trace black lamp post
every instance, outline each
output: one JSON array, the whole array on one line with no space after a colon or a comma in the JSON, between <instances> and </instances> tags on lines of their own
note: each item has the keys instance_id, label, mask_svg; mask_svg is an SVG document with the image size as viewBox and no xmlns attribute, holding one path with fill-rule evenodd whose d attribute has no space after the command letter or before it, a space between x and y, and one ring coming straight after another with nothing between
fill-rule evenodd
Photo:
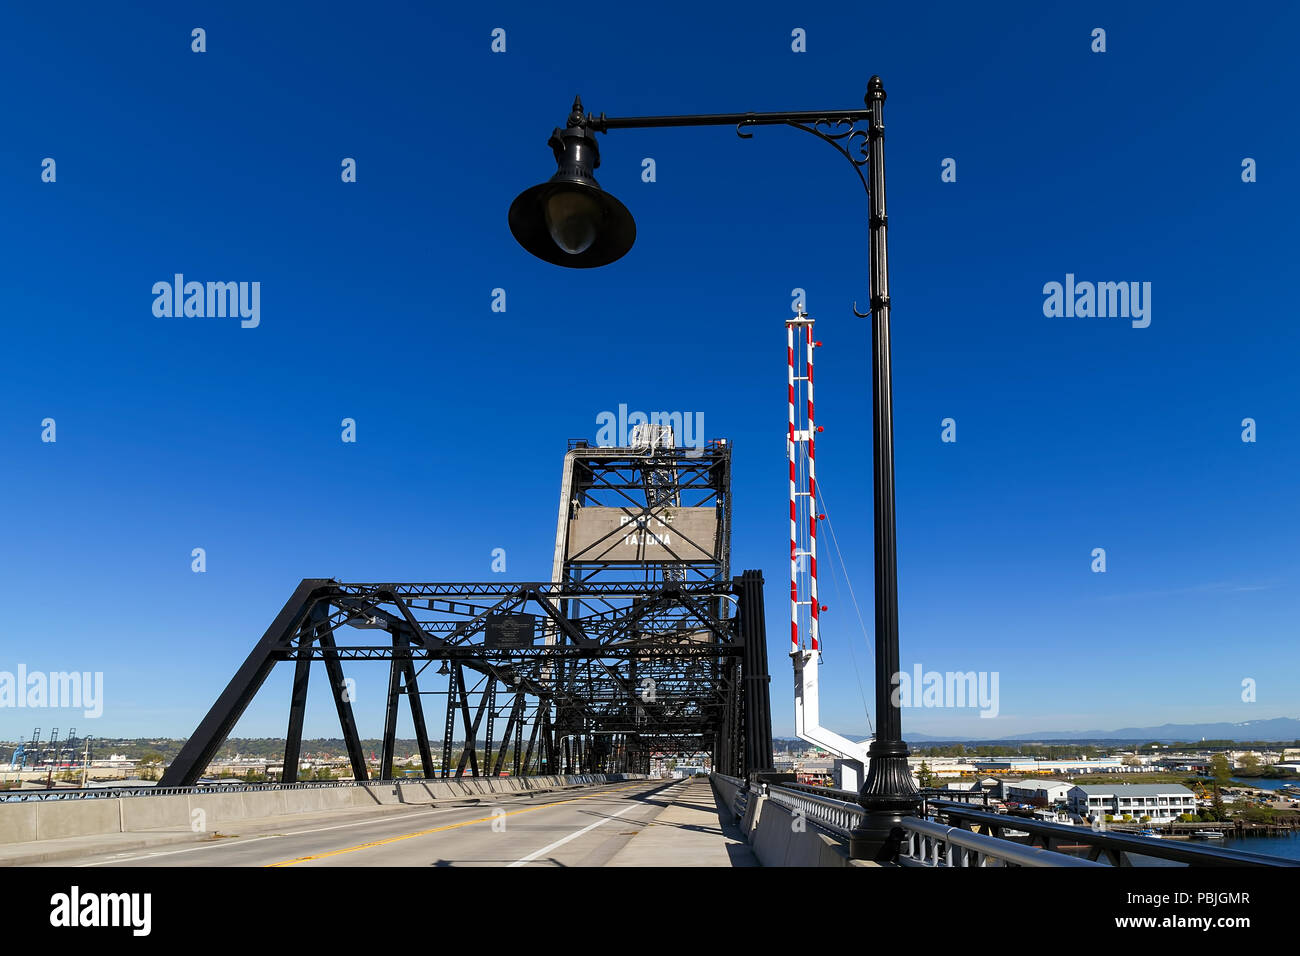
<instances>
[{"instance_id":1,"label":"black lamp post","mask_svg":"<svg viewBox=\"0 0 1300 956\"><path fill-rule=\"evenodd\" d=\"M852 833L851 852L856 859L890 860L897 854L902 818L916 813L920 798L907 765L908 749L901 737L901 715L892 693L899 667L892 408L883 107L886 95L879 76L870 78L865 110L722 114L614 118L584 114L580 98L576 98L565 128L554 130L549 140L559 166L553 178L520 194L510 206L509 223L513 235L527 251L548 262L578 269L613 263L628 252L636 238L635 224L625 206L601 188L593 177L600 160L595 133L618 129L699 126L734 126L741 138L751 138L748 127L783 125L809 132L833 146L851 163L868 195L870 313L854 313L871 318L873 385L873 457L875 634L877 735L870 748L868 772L858 799L868 812L862 827Z\"/></svg>"}]
</instances>

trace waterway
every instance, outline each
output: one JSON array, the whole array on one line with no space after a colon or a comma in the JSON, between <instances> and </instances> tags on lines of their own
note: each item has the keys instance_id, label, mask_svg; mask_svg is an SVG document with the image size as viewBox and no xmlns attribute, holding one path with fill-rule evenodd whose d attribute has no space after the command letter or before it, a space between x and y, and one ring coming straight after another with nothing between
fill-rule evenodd
<instances>
[{"instance_id":1,"label":"waterway","mask_svg":"<svg viewBox=\"0 0 1300 956\"><path fill-rule=\"evenodd\" d=\"M1218 846L1246 852L1286 858L1300 861L1300 833L1287 835L1246 837L1227 837L1223 840L1200 841L1212 846Z\"/></svg>"},{"instance_id":2,"label":"waterway","mask_svg":"<svg viewBox=\"0 0 1300 956\"><path fill-rule=\"evenodd\" d=\"M1288 785L1297 786L1300 782L1293 780L1262 778L1245 778L1231 777L1231 782L1241 785L1250 786L1266 790L1278 790L1283 786Z\"/></svg>"},{"instance_id":3,"label":"waterway","mask_svg":"<svg viewBox=\"0 0 1300 956\"><path fill-rule=\"evenodd\" d=\"M1224 840L1204 841L1207 845L1235 849L1241 851L1300 860L1300 834L1294 833L1287 835L1240 837L1227 836ZM1283 786L1296 784L1296 780L1289 780L1262 778L1245 778L1231 777L1231 783L1254 787L1262 790L1277 791Z\"/></svg>"},{"instance_id":4,"label":"waterway","mask_svg":"<svg viewBox=\"0 0 1300 956\"><path fill-rule=\"evenodd\" d=\"M1259 778L1250 778L1230 777L1230 783L1243 786L1253 787L1265 790L1276 791L1287 785L1300 786L1300 781L1293 779ZM1207 783L1213 781L1212 777L1203 775L1196 778Z\"/></svg>"}]
</instances>

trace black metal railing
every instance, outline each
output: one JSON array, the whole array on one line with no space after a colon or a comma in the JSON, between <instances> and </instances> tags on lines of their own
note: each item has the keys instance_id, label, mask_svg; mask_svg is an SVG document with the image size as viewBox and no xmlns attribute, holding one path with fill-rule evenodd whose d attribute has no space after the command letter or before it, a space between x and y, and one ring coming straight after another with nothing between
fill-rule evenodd
<instances>
[{"instance_id":1,"label":"black metal railing","mask_svg":"<svg viewBox=\"0 0 1300 956\"><path fill-rule=\"evenodd\" d=\"M408 777L384 780L352 781L324 781L293 783L239 784L201 784L185 787L130 786L89 788L56 788L0 790L0 803L15 802L126 798L139 797L237 793L363 787L391 787L403 784L410 785L432 783L466 783L473 780L504 779L485 776L444 777ZM602 782L599 778L606 776L621 776L626 779L644 779L647 775L637 774L607 775L595 774L549 775L564 778L568 785L589 785ZM541 774L515 778L527 781L540 779Z\"/></svg>"},{"instance_id":2,"label":"black metal railing","mask_svg":"<svg viewBox=\"0 0 1300 956\"><path fill-rule=\"evenodd\" d=\"M120 787L18 789L0 791L0 802L18 802L93 799L111 799L131 797L250 792L288 790L322 789L374 785L380 782L330 781L319 782L250 784L210 784L185 787L124 786ZM389 785L400 781L382 781Z\"/></svg>"},{"instance_id":3,"label":"black metal railing","mask_svg":"<svg viewBox=\"0 0 1300 956\"><path fill-rule=\"evenodd\" d=\"M1072 855L1117 866L1133 866L1135 856L1193 866L1239 867L1244 866L1300 867L1300 861L1226 848L1190 845L1175 841L1037 820L1031 818L993 813L954 801L931 799L928 803L929 813L952 827L968 829L997 838L1004 838L1007 831L1018 831L1028 834L1022 845L1039 847L1050 852L1067 852Z\"/></svg>"},{"instance_id":4,"label":"black metal railing","mask_svg":"<svg viewBox=\"0 0 1300 956\"><path fill-rule=\"evenodd\" d=\"M1105 864L954 826L917 816L904 818L897 865L907 867L963 868L968 867L1097 867ZM846 842L852 831L863 823L867 811L855 800L840 799L845 796L857 796L849 792L801 785L769 784L767 788L767 798L793 812L800 813L809 823Z\"/></svg>"},{"instance_id":5,"label":"black metal railing","mask_svg":"<svg viewBox=\"0 0 1300 956\"><path fill-rule=\"evenodd\" d=\"M1300 861L1244 851L1051 822L991 810L984 791L950 791L927 788L923 792L923 814L904 820L898 865L915 867L1062 866L1116 866L1173 865L1229 867L1300 867ZM793 812L797 812L825 832L845 841L865 814L854 792L790 783L753 784L736 778L724 777L733 811L742 796L763 795Z\"/></svg>"}]
</instances>

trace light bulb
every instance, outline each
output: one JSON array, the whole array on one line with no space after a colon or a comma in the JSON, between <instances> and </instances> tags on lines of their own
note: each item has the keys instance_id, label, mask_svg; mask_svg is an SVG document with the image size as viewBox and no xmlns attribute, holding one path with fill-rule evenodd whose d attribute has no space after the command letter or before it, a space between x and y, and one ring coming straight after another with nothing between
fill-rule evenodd
<instances>
[{"instance_id":1,"label":"light bulb","mask_svg":"<svg viewBox=\"0 0 1300 956\"><path fill-rule=\"evenodd\" d=\"M545 220L551 236L557 245L568 254L578 255L588 250L597 238L596 224L600 214L600 207L596 200L584 192L563 190L556 192L546 199L544 206Z\"/></svg>"}]
</instances>

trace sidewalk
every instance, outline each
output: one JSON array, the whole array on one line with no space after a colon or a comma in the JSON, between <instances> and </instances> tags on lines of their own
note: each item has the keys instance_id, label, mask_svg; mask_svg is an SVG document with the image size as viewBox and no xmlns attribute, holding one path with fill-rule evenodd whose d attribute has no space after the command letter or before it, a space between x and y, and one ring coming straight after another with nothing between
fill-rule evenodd
<instances>
[{"instance_id":1,"label":"sidewalk","mask_svg":"<svg viewBox=\"0 0 1300 956\"><path fill-rule=\"evenodd\" d=\"M604 865L615 867L755 867L760 865L736 826L723 822L710 782L697 777L676 790L673 802L635 836Z\"/></svg>"}]
</instances>

